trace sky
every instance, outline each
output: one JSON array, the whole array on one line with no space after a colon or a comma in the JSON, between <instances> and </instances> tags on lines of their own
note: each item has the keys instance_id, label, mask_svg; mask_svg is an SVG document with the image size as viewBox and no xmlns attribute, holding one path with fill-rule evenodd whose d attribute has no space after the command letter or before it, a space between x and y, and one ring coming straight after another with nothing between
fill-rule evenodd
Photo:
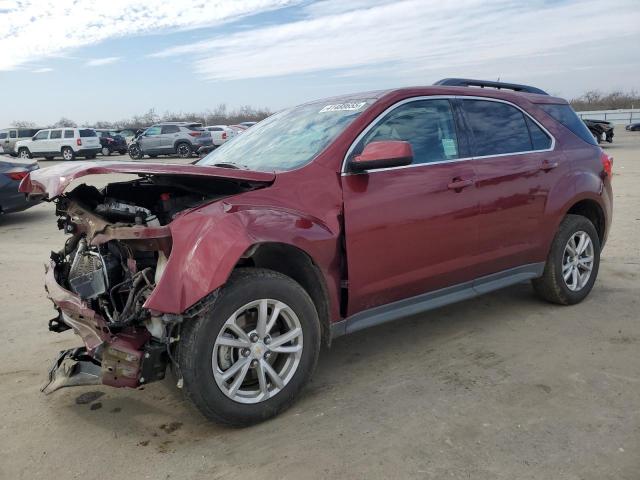
<instances>
[{"instance_id":1,"label":"sky","mask_svg":"<svg viewBox=\"0 0 640 480\"><path fill-rule=\"evenodd\" d=\"M0 0L0 128L25 119L44 126L66 116L85 126L101 120L116 121L149 111L202 112L225 103L229 109L249 105L274 111L306 101L352 92L431 84L444 77L478 78L531 84L565 98L574 98L589 90L640 89L640 0L318 0Z\"/></svg>"}]
</instances>

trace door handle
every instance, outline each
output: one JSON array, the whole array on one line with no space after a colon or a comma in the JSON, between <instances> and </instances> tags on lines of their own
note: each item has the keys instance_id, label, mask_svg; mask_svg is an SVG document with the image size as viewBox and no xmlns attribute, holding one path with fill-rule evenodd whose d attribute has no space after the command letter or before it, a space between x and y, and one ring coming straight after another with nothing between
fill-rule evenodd
<instances>
[{"instance_id":1,"label":"door handle","mask_svg":"<svg viewBox=\"0 0 640 480\"><path fill-rule=\"evenodd\" d=\"M471 180L465 180L457 178L451 181L448 185L448 189L458 191L458 192L467 187L469 187L473 185L475 183Z\"/></svg>"},{"instance_id":2,"label":"door handle","mask_svg":"<svg viewBox=\"0 0 640 480\"><path fill-rule=\"evenodd\" d=\"M548 160L544 160L541 165L540 170L547 172L559 166L558 162L553 162Z\"/></svg>"}]
</instances>

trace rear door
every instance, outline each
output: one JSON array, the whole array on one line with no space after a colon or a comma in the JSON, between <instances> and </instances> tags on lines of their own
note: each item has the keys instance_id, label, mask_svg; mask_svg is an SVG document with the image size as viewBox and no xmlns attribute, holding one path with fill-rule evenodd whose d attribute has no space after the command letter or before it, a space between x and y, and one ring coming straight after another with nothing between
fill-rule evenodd
<instances>
[{"instance_id":1,"label":"rear door","mask_svg":"<svg viewBox=\"0 0 640 480\"><path fill-rule=\"evenodd\" d=\"M48 152L53 152L60 153L62 148L63 138L63 130L59 129L55 129L50 131L49 143L48 148Z\"/></svg>"},{"instance_id":2,"label":"rear door","mask_svg":"<svg viewBox=\"0 0 640 480\"><path fill-rule=\"evenodd\" d=\"M447 99L427 99L404 101L374 122L359 136L347 156L346 173L342 175L347 264L349 281L349 314L473 279L476 273L472 264L474 247L477 239L477 203L473 163L465 151L466 145L458 134L451 101ZM348 173L349 160L360 153L367 143L382 140L407 140L412 146L414 158L412 165L374 170L362 173Z\"/></svg>"},{"instance_id":3,"label":"rear door","mask_svg":"<svg viewBox=\"0 0 640 480\"><path fill-rule=\"evenodd\" d=\"M180 127L177 125L162 125L161 130L161 134L159 138L158 147L160 150L168 152L168 153L173 152L175 142L177 141L180 134Z\"/></svg>"},{"instance_id":4,"label":"rear door","mask_svg":"<svg viewBox=\"0 0 640 480\"><path fill-rule=\"evenodd\" d=\"M465 119L472 138L473 162L477 177L476 186L479 203L478 242L478 254L479 274L485 275L528 264L543 261L540 257L544 215L549 191L560 172L567 167L560 152L554 150L554 139L540 124L518 107L507 102L489 99L462 99L461 103Z\"/></svg>"}]
</instances>

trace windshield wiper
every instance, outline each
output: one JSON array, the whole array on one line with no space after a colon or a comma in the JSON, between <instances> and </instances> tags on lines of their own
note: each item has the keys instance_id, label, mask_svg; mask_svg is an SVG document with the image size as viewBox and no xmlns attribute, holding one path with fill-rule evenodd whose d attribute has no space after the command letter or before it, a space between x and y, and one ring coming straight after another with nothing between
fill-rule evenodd
<instances>
[{"instance_id":1,"label":"windshield wiper","mask_svg":"<svg viewBox=\"0 0 640 480\"><path fill-rule=\"evenodd\" d=\"M214 166L224 168L236 169L240 169L240 165L239 167L237 164L225 162L220 162L222 163L216 163L211 166Z\"/></svg>"}]
</instances>

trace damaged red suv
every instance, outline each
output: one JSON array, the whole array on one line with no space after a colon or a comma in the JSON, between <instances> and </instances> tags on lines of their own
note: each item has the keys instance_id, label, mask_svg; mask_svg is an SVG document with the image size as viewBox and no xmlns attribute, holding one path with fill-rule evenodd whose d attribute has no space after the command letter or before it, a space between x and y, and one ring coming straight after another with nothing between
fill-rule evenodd
<instances>
[{"instance_id":1,"label":"damaged red suv","mask_svg":"<svg viewBox=\"0 0 640 480\"><path fill-rule=\"evenodd\" d=\"M357 94L308 103L273 115L193 165L110 162L67 164L31 172L20 187L32 197L55 201L59 227L70 236L61 250L52 253L46 276L46 290L57 311L48 328L56 333L72 328L84 345L61 353L51 369L46 393L70 385L100 384L134 388L163 378L168 367L175 369L178 385L208 419L231 425L248 425L270 418L289 406L312 375L321 345L339 336L528 280L541 298L564 306L582 301L594 285L612 214L611 161L565 101L528 86L449 78L433 86ZM70 182L82 176L113 173L135 174L134 180L111 183L101 189L83 183L69 190Z\"/></svg>"}]
</instances>

